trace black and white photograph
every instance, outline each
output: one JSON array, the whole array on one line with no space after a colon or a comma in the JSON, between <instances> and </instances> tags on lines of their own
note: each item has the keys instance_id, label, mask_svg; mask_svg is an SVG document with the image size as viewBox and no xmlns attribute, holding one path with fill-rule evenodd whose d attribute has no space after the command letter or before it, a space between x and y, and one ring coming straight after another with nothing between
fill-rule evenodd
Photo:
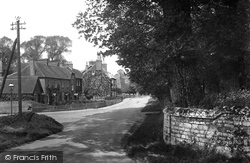
<instances>
[{"instance_id":1,"label":"black and white photograph","mask_svg":"<svg viewBox=\"0 0 250 163\"><path fill-rule=\"evenodd\" d=\"M10 0L1 2L0 17L0 163L140 163L250 163L250 0L244 0L54 0Z\"/></svg>"}]
</instances>

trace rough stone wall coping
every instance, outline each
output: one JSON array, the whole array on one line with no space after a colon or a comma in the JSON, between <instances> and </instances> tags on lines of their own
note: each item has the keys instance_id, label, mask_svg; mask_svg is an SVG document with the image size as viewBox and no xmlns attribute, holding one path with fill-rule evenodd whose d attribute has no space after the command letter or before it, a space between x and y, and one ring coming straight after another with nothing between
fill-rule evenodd
<instances>
[{"instance_id":1,"label":"rough stone wall coping","mask_svg":"<svg viewBox=\"0 0 250 163\"><path fill-rule=\"evenodd\" d=\"M165 114L168 114L172 116L181 117L189 118L202 119L207 119L214 120L225 114L232 114L229 112L223 112L217 109L208 110L197 108L181 108L183 107L168 108L168 107L163 110L164 115Z\"/></svg>"}]
</instances>

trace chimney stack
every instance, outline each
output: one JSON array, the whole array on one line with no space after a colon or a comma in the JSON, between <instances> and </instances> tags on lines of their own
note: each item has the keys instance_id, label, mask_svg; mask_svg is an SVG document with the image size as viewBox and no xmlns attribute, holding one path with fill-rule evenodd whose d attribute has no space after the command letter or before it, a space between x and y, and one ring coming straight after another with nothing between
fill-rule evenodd
<instances>
[{"instance_id":1,"label":"chimney stack","mask_svg":"<svg viewBox=\"0 0 250 163\"><path fill-rule=\"evenodd\" d=\"M35 76L35 64L33 59L31 60L30 61L30 76Z\"/></svg>"},{"instance_id":2,"label":"chimney stack","mask_svg":"<svg viewBox=\"0 0 250 163\"><path fill-rule=\"evenodd\" d=\"M85 70L87 70L89 66L88 67L88 62L86 62Z\"/></svg>"},{"instance_id":3,"label":"chimney stack","mask_svg":"<svg viewBox=\"0 0 250 163\"><path fill-rule=\"evenodd\" d=\"M102 70L102 61L100 55L97 56L96 65L96 70Z\"/></svg>"},{"instance_id":4,"label":"chimney stack","mask_svg":"<svg viewBox=\"0 0 250 163\"><path fill-rule=\"evenodd\" d=\"M103 63L102 66L102 67L107 73L107 63Z\"/></svg>"}]
</instances>

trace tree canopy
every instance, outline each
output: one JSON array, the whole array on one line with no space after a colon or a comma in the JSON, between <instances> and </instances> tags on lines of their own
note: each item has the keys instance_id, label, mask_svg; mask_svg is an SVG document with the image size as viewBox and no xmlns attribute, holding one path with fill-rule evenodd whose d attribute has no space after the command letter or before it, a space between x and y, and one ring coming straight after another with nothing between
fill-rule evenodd
<instances>
[{"instance_id":1,"label":"tree canopy","mask_svg":"<svg viewBox=\"0 0 250 163\"><path fill-rule=\"evenodd\" d=\"M64 59L63 58L62 54L71 52L69 48L72 46L72 42L68 37L58 36L50 36L46 38L46 43L45 41L46 47L46 51L48 55L48 58L52 60L60 59Z\"/></svg>"},{"instance_id":2,"label":"tree canopy","mask_svg":"<svg viewBox=\"0 0 250 163\"><path fill-rule=\"evenodd\" d=\"M2 59L3 73L5 72L8 62L9 58L11 54L13 43L13 41L9 38L5 36L1 38L0 39L0 58ZM14 67L16 66L17 56L18 55L14 55L13 57L11 69L13 69L9 71L9 73L13 72Z\"/></svg>"},{"instance_id":3,"label":"tree canopy","mask_svg":"<svg viewBox=\"0 0 250 163\"><path fill-rule=\"evenodd\" d=\"M220 92L236 88L244 89L248 87L247 83L248 79L246 65L249 53L248 43L249 33L249 2L245 0L208 0L204 1L198 0L191 1L177 0L123 0L119 1L111 0L87 0L88 9L83 13L79 13L76 20L73 25L86 40L104 49L103 55L118 55L118 63L128 69L131 81L137 83L147 92L155 95L160 99L164 99L171 94L171 98L177 105L184 106L189 106L198 105L205 95L212 92Z\"/></svg>"},{"instance_id":4,"label":"tree canopy","mask_svg":"<svg viewBox=\"0 0 250 163\"><path fill-rule=\"evenodd\" d=\"M28 41L23 42L21 45L21 46L24 50L24 53L22 55L23 58L29 60L34 59L32 60L37 60L42 58L42 54L46 51L46 43L45 45L46 37L44 36L35 36Z\"/></svg>"},{"instance_id":5,"label":"tree canopy","mask_svg":"<svg viewBox=\"0 0 250 163\"><path fill-rule=\"evenodd\" d=\"M25 59L30 60L30 59L37 60L42 58L42 55L46 53L48 58L52 60L57 60L64 59L63 54L65 53L69 53L71 52L70 49L72 45L72 41L67 37L61 36L47 36L49 37L41 36L35 36L29 40L22 43L22 47L24 50L24 52L22 56L24 60Z\"/></svg>"}]
</instances>

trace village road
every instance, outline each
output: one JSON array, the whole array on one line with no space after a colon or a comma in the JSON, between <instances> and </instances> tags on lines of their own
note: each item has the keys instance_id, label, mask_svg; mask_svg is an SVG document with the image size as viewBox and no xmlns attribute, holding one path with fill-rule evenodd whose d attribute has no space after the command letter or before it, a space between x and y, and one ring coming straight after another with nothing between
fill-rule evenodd
<instances>
[{"instance_id":1,"label":"village road","mask_svg":"<svg viewBox=\"0 0 250 163\"><path fill-rule=\"evenodd\" d=\"M148 101L149 97L142 97L126 99L122 102L118 104L104 108L83 110L71 111L57 112L43 113L54 118L64 125L64 130L61 132L39 140L14 148L10 149L10 151L63 151L63 162L66 163L133 163L134 161L127 157L121 146L121 140L133 125L143 119L145 115L141 111ZM0 155L5 155L2 152Z\"/></svg>"}]
</instances>

